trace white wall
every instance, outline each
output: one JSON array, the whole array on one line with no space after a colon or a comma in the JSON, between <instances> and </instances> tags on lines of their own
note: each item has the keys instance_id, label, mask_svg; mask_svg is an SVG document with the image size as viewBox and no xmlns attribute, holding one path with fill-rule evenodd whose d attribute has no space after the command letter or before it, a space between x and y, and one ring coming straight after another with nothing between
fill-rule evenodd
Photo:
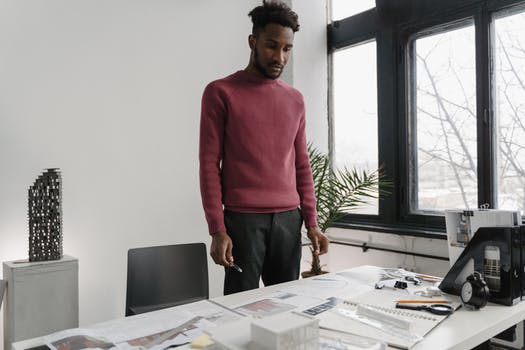
<instances>
[{"instance_id":1,"label":"white wall","mask_svg":"<svg viewBox=\"0 0 525 350\"><path fill-rule=\"evenodd\" d=\"M0 224L0 262L27 258L27 189L44 168L60 167L63 178L64 252L80 259L80 321L82 325L122 316L125 311L126 251L133 247L201 241L209 242L199 196L197 153L198 131L201 93L207 82L245 67L248 61L247 37L251 28L247 13L261 1L251 0L212 0L182 1L160 0L0 0ZM326 57L324 1L309 0L292 2L301 19L301 30L296 36L293 71L295 84L304 93L308 111L308 138L323 147L326 143ZM223 272L209 260L211 296L221 295Z\"/></svg>"},{"instance_id":2,"label":"white wall","mask_svg":"<svg viewBox=\"0 0 525 350\"><path fill-rule=\"evenodd\" d=\"M327 105L327 64L326 1L312 0L293 0L292 4L295 11L299 14L300 22L300 30L295 34L294 45L293 78L294 86L302 92L305 99L307 119L307 131L309 140L322 150L328 152L328 128Z\"/></svg>"},{"instance_id":3,"label":"white wall","mask_svg":"<svg viewBox=\"0 0 525 350\"><path fill-rule=\"evenodd\" d=\"M447 241L442 239L426 238L367 231L340 229L342 228L329 228L328 233L330 240L344 244L332 244L328 255L322 259L322 263L326 264L329 271L336 271L347 268L363 265L374 265L384 267L397 267L416 272L439 276L443 276L449 271L448 250ZM343 243L348 243L361 246L364 242L367 246L410 253L417 253L429 256L434 256L447 259L443 260L373 249L364 250L360 247L348 246Z\"/></svg>"}]
</instances>

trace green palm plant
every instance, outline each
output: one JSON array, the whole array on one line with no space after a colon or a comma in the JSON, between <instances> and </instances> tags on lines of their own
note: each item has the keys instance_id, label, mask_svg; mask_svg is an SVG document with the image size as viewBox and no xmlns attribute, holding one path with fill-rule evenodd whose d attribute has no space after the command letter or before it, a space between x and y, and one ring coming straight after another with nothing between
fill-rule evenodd
<instances>
[{"instance_id":1,"label":"green palm plant","mask_svg":"<svg viewBox=\"0 0 525 350\"><path fill-rule=\"evenodd\" d=\"M319 229L324 233L334 222L344 216L349 212L358 207L367 203L367 199L374 198L379 198L390 193L386 190L391 186L391 182L386 180L384 172L382 168L369 172L362 170L344 168L340 169L332 167L329 156L318 150L312 143L308 143L308 149L317 201L318 223ZM319 257L313 254L313 249L310 247L312 254L311 270L307 272L311 275L317 275L323 273Z\"/></svg>"}]
</instances>

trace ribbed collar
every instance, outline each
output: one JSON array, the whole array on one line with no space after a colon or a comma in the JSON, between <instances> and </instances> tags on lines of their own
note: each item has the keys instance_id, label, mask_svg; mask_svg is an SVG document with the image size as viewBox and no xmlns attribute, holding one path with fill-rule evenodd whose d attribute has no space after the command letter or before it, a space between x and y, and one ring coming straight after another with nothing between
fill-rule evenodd
<instances>
[{"instance_id":1,"label":"ribbed collar","mask_svg":"<svg viewBox=\"0 0 525 350\"><path fill-rule=\"evenodd\" d=\"M247 72L244 70L240 70L235 73L235 75L244 80L260 84L278 84L279 82L279 78L275 79L265 78L267 77L261 77L257 75Z\"/></svg>"}]
</instances>

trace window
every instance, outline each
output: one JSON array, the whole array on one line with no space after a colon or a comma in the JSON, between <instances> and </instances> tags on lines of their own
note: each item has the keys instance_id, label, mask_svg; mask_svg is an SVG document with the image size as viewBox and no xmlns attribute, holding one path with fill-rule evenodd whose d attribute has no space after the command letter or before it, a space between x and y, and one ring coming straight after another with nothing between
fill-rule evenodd
<instances>
[{"instance_id":1,"label":"window","mask_svg":"<svg viewBox=\"0 0 525 350\"><path fill-rule=\"evenodd\" d=\"M494 71L495 89L494 93L495 105L495 116L497 128L497 201L498 207L506 209L514 209L518 208L523 212L525 208L525 77L525 19L525 11L509 15L496 16L494 23Z\"/></svg>"},{"instance_id":2,"label":"window","mask_svg":"<svg viewBox=\"0 0 525 350\"><path fill-rule=\"evenodd\" d=\"M330 137L332 157L337 164L376 167L379 163L394 186L389 196L381 199L365 212L348 214L337 225L405 234L428 235L443 238L445 230L444 210L450 208L476 208L484 204L494 208L525 211L525 0L488 1L418 0L415 7L411 1L376 1L376 9L349 16L328 25L328 44L332 65L331 115L332 119ZM340 1L332 0L332 8L337 10Z\"/></svg>"},{"instance_id":3,"label":"window","mask_svg":"<svg viewBox=\"0 0 525 350\"><path fill-rule=\"evenodd\" d=\"M428 35L422 34L411 42L411 68L414 73L410 78L411 92L412 144L409 152L413 152L410 177L411 195L410 212L438 212L450 208L476 208L478 200L477 195L477 143L475 41L474 25L471 23L460 28L439 31Z\"/></svg>"},{"instance_id":4,"label":"window","mask_svg":"<svg viewBox=\"0 0 525 350\"><path fill-rule=\"evenodd\" d=\"M332 0L331 3L332 16L332 20L339 20L359 13L373 8L375 7L375 0Z\"/></svg>"},{"instance_id":5,"label":"window","mask_svg":"<svg viewBox=\"0 0 525 350\"><path fill-rule=\"evenodd\" d=\"M376 56L376 40L369 42L349 47L336 51L333 57L333 121L334 129L333 142L334 146L333 157L336 167L356 168L360 170L374 171L378 168L377 103L377 79ZM378 201L366 199L369 204L358 207L352 212L363 214L378 214Z\"/></svg>"}]
</instances>

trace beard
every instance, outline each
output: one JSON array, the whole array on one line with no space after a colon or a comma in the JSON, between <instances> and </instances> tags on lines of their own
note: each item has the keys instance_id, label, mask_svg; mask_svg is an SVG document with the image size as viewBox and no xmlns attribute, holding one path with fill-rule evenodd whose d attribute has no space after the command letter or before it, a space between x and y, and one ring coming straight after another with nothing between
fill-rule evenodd
<instances>
[{"instance_id":1,"label":"beard","mask_svg":"<svg viewBox=\"0 0 525 350\"><path fill-rule=\"evenodd\" d=\"M282 73L283 69L281 69L279 73L275 76L276 75L271 75L268 70L260 61L257 48L255 46L254 51L254 65L257 70L264 76L267 78L271 79L275 79L279 78Z\"/></svg>"}]
</instances>

